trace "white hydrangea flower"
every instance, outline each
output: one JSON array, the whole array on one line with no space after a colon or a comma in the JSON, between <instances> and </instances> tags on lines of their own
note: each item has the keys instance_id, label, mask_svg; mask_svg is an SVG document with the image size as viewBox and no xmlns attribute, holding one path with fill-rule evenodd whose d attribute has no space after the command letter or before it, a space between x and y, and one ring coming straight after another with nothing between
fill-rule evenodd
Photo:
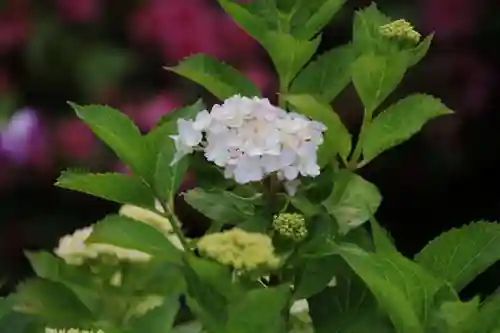
<instances>
[{"instance_id":1,"label":"white hydrangea flower","mask_svg":"<svg viewBox=\"0 0 500 333\"><path fill-rule=\"evenodd\" d=\"M54 250L55 254L63 259L67 264L74 265L82 265L88 260L97 258L102 255L106 255L114 257L121 261L140 262L145 262L150 260L151 256L148 254L137 250L127 249L108 244L95 243L89 244L85 243L87 239L92 233L92 226L77 230L72 234L64 236L60 239L58 247Z\"/></svg>"},{"instance_id":2,"label":"white hydrangea flower","mask_svg":"<svg viewBox=\"0 0 500 333\"><path fill-rule=\"evenodd\" d=\"M326 131L326 126L294 112L288 112L271 104L268 99L252 98L235 95L220 105L214 105L209 113L206 109L199 113L194 121L182 119L178 119L178 134L172 137L176 144L177 153L172 162L174 164L184 156L192 153L196 150L203 150L206 159L224 169L224 177L233 179L238 183L243 184L261 180L272 173L276 173L278 179L283 181L288 192L293 195L298 185L298 176L304 176L315 177L319 175L320 169L317 163L317 147L323 143L323 132Z\"/></svg>"},{"instance_id":3,"label":"white hydrangea flower","mask_svg":"<svg viewBox=\"0 0 500 333\"><path fill-rule=\"evenodd\" d=\"M71 328L72 329L61 329L45 328L45 333L104 333L104 331L100 330L100 329L96 331L92 330L83 330Z\"/></svg>"}]
</instances>

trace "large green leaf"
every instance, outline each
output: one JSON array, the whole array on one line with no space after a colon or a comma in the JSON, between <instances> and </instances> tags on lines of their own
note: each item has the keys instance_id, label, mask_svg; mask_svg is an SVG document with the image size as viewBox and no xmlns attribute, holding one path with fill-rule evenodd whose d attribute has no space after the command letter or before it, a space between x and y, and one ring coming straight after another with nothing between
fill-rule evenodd
<instances>
[{"instance_id":1,"label":"large green leaf","mask_svg":"<svg viewBox=\"0 0 500 333\"><path fill-rule=\"evenodd\" d=\"M291 293L288 284L276 287L260 288L245 292L242 297L232 301L228 304L229 312L228 321L226 327L226 332L251 333L259 332L264 333L287 333L286 324L283 316L289 303Z\"/></svg>"},{"instance_id":2,"label":"large green leaf","mask_svg":"<svg viewBox=\"0 0 500 333\"><path fill-rule=\"evenodd\" d=\"M418 265L398 254L392 253L375 254L366 252L356 246L345 244L338 247L340 254L347 263L366 284L390 318L397 330L402 333L411 332L420 333L424 332L423 324L427 322L434 301L434 297L444 284L437 280L426 272Z\"/></svg>"},{"instance_id":3,"label":"large green leaf","mask_svg":"<svg viewBox=\"0 0 500 333\"><path fill-rule=\"evenodd\" d=\"M113 150L120 159L129 166L134 173L148 181L152 181L152 176L154 172L154 165L149 151L149 147L142 138L142 136L136 125L125 115L117 110L110 107L99 105L93 105L81 106L74 103L70 103L79 118L83 120L95 134L100 139Z\"/></svg>"},{"instance_id":4,"label":"large green leaf","mask_svg":"<svg viewBox=\"0 0 500 333\"><path fill-rule=\"evenodd\" d=\"M334 178L334 187L332 193L323 203L328 212L336 219L339 225L339 232L346 233L350 230L355 228L368 221L371 216L374 215L380 205L382 198L376 186L356 174L344 169L337 173Z\"/></svg>"},{"instance_id":5,"label":"large green leaf","mask_svg":"<svg viewBox=\"0 0 500 333\"><path fill-rule=\"evenodd\" d=\"M164 202L172 202L174 197L180 186L189 165L187 158L183 158L173 165L171 163L176 152L175 144L170 137L166 137L164 143L157 156L156 167L154 178L154 185L157 196Z\"/></svg>"},{"instance_id":6,"label":"large green leaf","mask_svg":"<svg viewBox=\"0 0 500 333\"><path fill-rule=\"evenodd\" d=\"M324 165L332 161L337 152L345 161L347 158L351 151L351 136L339 117L332 109L329 105L316 100L312 95L303 95L289 95L285 96L286 100L297 109L298 112L324 124L327 128L327 129L324 135L324 142L320 147L318 153L319 164Z\"/></svg>"},{"instance_id":7,"label":"large green leaf","mask_svg":"<svg viewBox=\"0 0 500 333\"><path fill-rule=\"evenodd\" d=\"M143 333L147 332L152 333L171 333L175 318L180 307L178 294L165 299L162 305L151 310L144 315L134 320L130 324L131 327L130 332L137 333Z\"/></svg>"},{"instance_id":8,"label":"large green leaf","mask_svg":"<svg viewBox=\"0 0 500 333\"><path fill-rule=\"evenodd\" d=\"M358 53L352 44L346 44L323 53L305 67L294 80L290 89L291 93L296 94L308 93L317 96L321 100L327 103L331 102L349 83L351 79L351 66L358 57Z\"/></svg>"},{"instance_id":9,"label":"large green leaf","mask_svg":"<svg viewBox=\"0 0 500 333\"><path fill-rule=\"evenodd\" d=\"M372 53L366 54L358 58L352 65L352 80L358 94L364 106L366 113L371 114L390 94L398 85L402 80L407 68L407 59L401 54L396 53L387 55L376 55Z\"/></svg>"},{"instance_id":10,"label":"large green leaf","mask_svg":"<svg viewBox=\"0 0 500 333\"><path fill-rule=\"evenodd\" d=\"M268 2L258 1L249 5L244 5L233 0L217 0L221 6L241 28L247 32L251 36L258 41L261 42L270 27L268 23L276 23L276 20L265 14L270 12L273 17L276 13L276 7Z\"/></svg>"},{"instance_id":11,"label":"large green leaf","mask_svg":"<svg viewBox=\"0 0 500 333\"><path fill-rule=\"evenodd\" d=\"M34 271L40 277L53 282L60 283L73 292L84 305L91 310L95 310L99 305L101 298L101 296L98 291L99 286L97 281L91 278L88 271L81 267L68 265L61 259L47 252L27 252L26 255Z\"/></svg>"},{"instance_id":12,"label":"large green leaf","mask_svg":"<svg viewBox=\"0 0 500 333\"><path fill-rule=\"evenodd\" d=\"M354 17L353 32L353 43L360 52L367 53L381 51L385 51L389 44L386 38L380 35L379 30L380 26L384 25L390 22L390 18L379 11L376 4L372 3L371 5L356 12Z\"/></svg>"},{"instance_id":13,"label":"large green leaf","mask_svg":"<svg viewBox=\"0 0 500 333\"><path fill-rule=\"evenodd\" d=\"M26 314L34 315L43 320L48 326L63 327L84 327L92 322L94 318L90 310L67 288L61 284L39 278L26 281L19 285L16 294L16 309Z\"/></svg>"},{"instance_id":14,"label":"large green leaf","mask_svg":"<svg viewBox=\"0 0 500 333\"><path fill-rule=\"evenodd\" d=\"M338 271L338 267L339 261L336 255L322 257L311 259L307 259L303 266L299 266L300 273L295 283L294 298L297 299L306 299L322 291L332 280Z\"/></svg>"},{"instance_id":15,"label":"large green leaf","mask_svg":"<svg viewBox=\"0 0 500 333\"><path fill-rule=\"evenodd\" d=\"M240 197L230 192L217 189L205 190L201 188L196 188L185 192L184 197L185 201L191 206L212 220L217 223L232 223L237 224L255 215L255 208L252 200Z\"/></svg>"},{"instance_id":16,"label":"large green leaf","mask_svg":"<svg viewBox=\"0 0 500 333\"><path fill-rule=\"evenodd\" d=\"M231 292L232 284L231 273L228 267L225 267L212 262L189 255L186 258L186 265L183 266L184 270L184 275L187 282L187 288L188 304L190 309L196 316L207 330L215 332L224 332L223 328L228 318L228 307L227 309L228 299L227 294Z\"/></svg>"},{"instance_id":17,"label":"large green leaf","mask_svg":"<svg viewBox=\"0 0 500 333\"><path fill-rule=\"evenodd\" d=\"M500 328L500 316L497 315L500 313L500 293L495 293L486 299L481 305L479 311L476 318L474 318L472 327L474 327L474 333L489 333L493 332L495 328Z\"/></svg>"},{"instance_id":18,"label":"large green leaf","mask_svg":"<svg viewBox=\"0 0 500 333\"><path fill-rule=\"evenodd\" d=\"M464 302L459 300L455 301L444 302L434 314L430 325L433 329L437 329L438 332L453 333L469 333L471 332L478 333L475 323L478 318L479 306L480 301L479 297L474 297L472 300Z\"/></svg>"},{"instance_id":19,"label":"large green leaf","mask_svg":"<svg viewBox=\"0 0 500 333\"><path fill-rule=\"evenodd\" d=\"M378 312L375 299L364 283L347 265L340 257L337 257L335 265L336 269L335 278L336 282L335 286L329 287L309 299L310 314L313 322L316 333L354 333L363 332L384 333L391 332L390 325L382 314Z\"/></svg>"},{"instance_id":20,"label":"large green leaf","mask_svg":"<svg viewBox=\"0 0 500 333\"><path fill-rule=\"evenodd\" d=\"M407 140L420 131L427 122L437 117L452 113L441 101L431 96L423 94L415 94L401 100L394 104L378 115L368 127L365 132L362 145L363 151L364 163L368 162L384 151L393 147Z\"/></svg>"},{"instance_id":21,"label":"large green leaf","mask_svg":"<svg viewBox=\"0 0 500 333\"><path fill-rule=\"evenodd\" d=\"M251 81L232 67L224 63L222 63L206 55L201 54L197 54L184 59L181 63L174 67L169 67L167 69L185 77L201 85L217 97L222 100L226 99L234 95L240 94L249 97L260 96L259 90L255 87Z\"/></svg>"},{"instance_id":22,"label":"large green leaf","mask_svg":"<svg viewBox=\"0 0 500 333\"><path fill-rule=\"evenodd\" d=\"M291 34L298 38L305 39L309 39L319 33L323 27L327 25L331 19L341 8L346 1L344 0L287 0L281 1L277 0L279 4L284 2L292 5L289 5L290 10L283 15L288 18Z\"/></svg>"},{"instance_id":23,"label":"large green leaf","mask_svg":"<svg viewBox=\"0 0 500 333\"><path fill-rule=\"evenodd\" d=\"M377 253L398 253L397 249L392 238L388 232L378 223L374 216L370 216L370 224L372 236L375 247Z\"/></svg>"},{"instance_id":24,"label":"large green leaf","mask_svg":"<svg viewBox=\"0 0 500 333\"><path fill-rule=\"evenodd\" d=\"M68 171L62 172L55 185L59 187L88 194L108 200L124 204L131 204L147 208L154 208L154 198L151 191L141 180L134 176L116 173L90 174Z\"/></svg>"},{"instance_id":25,"label":"large green leaf","mask_svg":"<svg viewBox=\"0 0 500 333\"><path fill-rule=\"evenodd\" d=\"M181 253L163 234L153 227L146 224L121 215L109 215L100 221L93 227L93 232L86 242L93 243L102 243L109 244L128 249L132 249L144 252L156 257L169 261L176 262L180 260Z\"/></svg>"},{"instance_id":26,"label":"large green leaf","mask_svg":"<svg viewBox=\"0 0 500 333\"><path fill-rule=\"evenodd\" d=\"M458 229L453 229L442 234L428 244L416 257L416 261L427 270L435 276L443 279L450 283L457 291L461 290L471 282L476 277L500 259L500 224L481 221L467 225Z\"/></svg>"},{"instance_id":27,"label":"large green leaf","mask_svg":"<svg viewBox=\"0 0 500 333\"><path fill-rule=\"evenodd\" d=\"M321 39L321 35L310 41L306 39L298 39L289 34L269 31L261 41L262 46L267 50L275 66L280 78L280 83L282 87L288 87L294 78L302 68L313 56L319 46Z\"/></svg>"}]
</instances>

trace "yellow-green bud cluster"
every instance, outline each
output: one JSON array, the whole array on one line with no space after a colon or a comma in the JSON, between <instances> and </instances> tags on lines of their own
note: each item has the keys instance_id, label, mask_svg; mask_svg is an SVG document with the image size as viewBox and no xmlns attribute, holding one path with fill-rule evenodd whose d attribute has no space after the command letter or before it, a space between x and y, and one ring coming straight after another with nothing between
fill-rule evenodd
<instances>
[{"instance_id":1,"label":"yellow-green bud cluster","mask_svg":"<svg viewBox=\"0 0 500 333\"><path fill-rule=\"evenodd\" d=\"M249 232L236 228L218 233L205 235L199 240L197 246L200 252L200 254L224 265L230 266L237 270L244 271L249 271L257 269L274 269L279 265L280 261L275 253L271 238L265 234Z\"/></svg>"},{"instance_id":2,"label":"yellow-green bud cluster","mask_svg":"<svg viewBox=\"0 0 500 333\"><path fill-rule=\"evenodd\" d=\"M308 232L305 219L303 215L296 213L280 213L274 217L273 224L272 223L273 228L279 235L297 242L304 240L307 236Z\"/></svg>"},{"instance_id":3,"label":"yellow-green bud cluster","mask_svg":"<svg viewBox=\"0 0 500 333\"><path fill-rule=\"evenodd\" d=\"M385 36L391 38L397 38L401 39L408 40L416 44L420 41L421 34L417 32L411 24L407 21L403 19L399 19L388 24L384 25L379 28L380 33Z\"/></svg>"}]
</instances>

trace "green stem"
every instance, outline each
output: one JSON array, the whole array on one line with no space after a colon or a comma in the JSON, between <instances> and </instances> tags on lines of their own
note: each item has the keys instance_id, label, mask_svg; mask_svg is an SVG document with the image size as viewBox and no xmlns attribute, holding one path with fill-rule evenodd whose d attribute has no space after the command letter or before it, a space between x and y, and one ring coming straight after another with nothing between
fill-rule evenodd
<instances>
[{"instance_id":1,"label":"green stem","mask_svg":"<svg viewBox=\"0 0 500 333\"><path fill-rule=\"evenodd\" d=\"M363 120L361 126L360 131L355 149L350 160L348 164L348 168L352 170L354 170L357 168L360 157L361 157L364 138L366 130L372 119L373 113L372 111L368 112L365 108Z\"/></svg>"},{"instance_id":2,"label":"green stem","mask_svg":"<svg viewBox=\"0 0 500 333\"><path fill-rule=\"evenodd\" d=\"M174 232L179 239L181 243L186 251L189 251L188 243L181 229L181 223L175 213L174 206L173 198L170 198L168 205L161 200L157 200L161 203L160 204L164 211L160 214L162 215L170 220Z\"/></svg>"}]
</instances>

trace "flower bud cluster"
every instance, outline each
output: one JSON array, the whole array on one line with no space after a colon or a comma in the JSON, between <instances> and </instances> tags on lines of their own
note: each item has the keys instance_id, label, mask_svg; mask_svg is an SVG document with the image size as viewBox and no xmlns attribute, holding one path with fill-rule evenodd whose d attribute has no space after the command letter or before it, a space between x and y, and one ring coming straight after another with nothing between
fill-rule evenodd
<instances>
[{"instance_id":1,"label":"flower bud cluster","mask_svg":"<svg viewBox=\"0 0 500 333\"><path fill-rule=\"evenodd\" d=\"M416 44L420 41L421 34L417 32L411 24L407 21L403 19L399 19L388 24L381 26L379 31L383 35L390 38L399 38L403 39L408 40Z\"/></svg>"},{"instance_id":2,"label":"flower bud cluster","mask_svg":"<svg viewBox=\"0 0 500 333\"><path fill-rule=\"evenodd\" d=\"M279 235L297 242L304 240L307 236L308 232L305 219L303 215L296 213L281 213L275 216L272 224L273 228Z\"/></svg>"}]
</instances>

